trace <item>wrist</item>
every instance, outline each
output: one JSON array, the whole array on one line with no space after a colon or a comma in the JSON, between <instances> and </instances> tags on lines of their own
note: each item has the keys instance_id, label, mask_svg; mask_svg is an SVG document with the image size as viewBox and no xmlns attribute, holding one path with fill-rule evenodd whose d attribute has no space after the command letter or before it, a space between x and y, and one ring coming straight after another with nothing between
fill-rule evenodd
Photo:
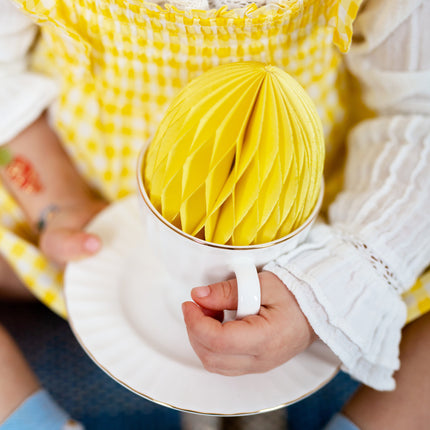
<instances>
[{"instance_id":1,"label":"wrist","mask_svg":"<svg viewBox=\"0 0 430 430\"><path fill-rule=\"evenodd\" d=\"M306 316L303 312L296 298L292 292L285 286L287 293L290 297L290 301L291 307L290 312L297 314L297 318L300 322L304 334L306 334L307 346L309 346L315 341L319 338L318 336L309 322Z\"/></svg>"},{"instance_id":2,"label":"wrist","mask_svg":"<svg viewBox=\"0 0 430 430\"><path fill-rule=\"evenodd\" d=\"M48 223L55 215L59 210L60 212L60 208L58 205L54 204L50 204L42 210L40 215L36 223L36 228L40 235L46 228L48 224Z\"/></svg>"},{"instance_id":3,"label":"wrist","mask_svg":"<svg viewBox=\"0 0 430 430\"><path fill-rule=\"evenodd\" d=\"M51 228L66 227L83 227L99 212L107 205L107 202L101 199L93 197L89 199L70 200L59 202L51 203L41 210L40 214L35 223L35 227L39 234L41 235Z\"/></svg>"},{"instance_id":4,"label":"wrist","mask_svg":"<svg viewBox=\"0 0 430 430\"><path fill-rule=\"evenodd\" d=\"M21 207L31 225L36 226L48 206L55 205L61 208L77 206L90 206L97 197L68 154L64 149L56 133L50 128L44 115L43 115L12 140L1 148L0 157L0 178L5 186Z\"/></svg>"}]
</instances>

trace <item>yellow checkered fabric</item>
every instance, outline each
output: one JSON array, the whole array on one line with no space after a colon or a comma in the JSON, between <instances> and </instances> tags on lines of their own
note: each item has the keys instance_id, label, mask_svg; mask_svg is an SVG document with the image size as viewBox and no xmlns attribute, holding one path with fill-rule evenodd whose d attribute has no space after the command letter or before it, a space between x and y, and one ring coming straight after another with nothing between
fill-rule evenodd
<instances>
[{"instance_id":1,"label":"yellow checkered fabric","mask_svg":"<svg viewBox=\"0 0 430 430\"><path fill-rule=\"evenodd\" d=\"M257 61L270 63L284 69L299 81L314 101L322 120L327 146L326 172L331 172L339 162L338 157L348 125L348 81L341 54L348 49L352 34L352 24L362 0L285 0L259 8L254 5L234 10L180 11L169 5L164 9L154 4L140 0L15 0L41 27L41 36L34 53L33 68L57 79L61 94L52 110L53 122L62 140L85 178L107 198L112 201L135 191L135 168L138 151L156 129L171 99L186 83L206 70L220 64L238 61ZM0 227L1 251L35 294L60 314L65 315L60 275L33 246L21 213L4 190L0 188Z\"/></svg>"},{"instance_id":2,"label":"yellow checkered fabric","mask_svg":"<svg viewBox=\"0 0 430 430\"><path fill-rule=\"evenodd\" d=\"M410 322L427 312L430 311L430 271L427 271L415 284L410 290L403 294L403 299L407 306L408 313L407 318L408 322Z\"/></svg>"}]
</instances>

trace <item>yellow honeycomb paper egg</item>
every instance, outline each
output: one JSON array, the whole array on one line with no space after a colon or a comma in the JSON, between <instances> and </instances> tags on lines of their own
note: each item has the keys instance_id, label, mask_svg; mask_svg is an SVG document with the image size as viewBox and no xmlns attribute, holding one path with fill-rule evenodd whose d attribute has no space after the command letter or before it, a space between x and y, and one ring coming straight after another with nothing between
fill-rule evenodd
<instances>
[{"instance_id":1,"label":"yellow honeycomb paper egg","mask_svg":"<svg viewBox=\"0 0 430 430\"><path fill-rule=\"evenodd\" d=\"M313 102L296 80L277 67L255 62L238 62L212 68L189 83L174 99L161 122L146 154L143 174L145 186L151 201L164 218L187 233L215 243L242 246L265 243L283 237L304 223L313 210L320 192L324 160L324 142L321 122Z\"/></svg>"}]
</instances>

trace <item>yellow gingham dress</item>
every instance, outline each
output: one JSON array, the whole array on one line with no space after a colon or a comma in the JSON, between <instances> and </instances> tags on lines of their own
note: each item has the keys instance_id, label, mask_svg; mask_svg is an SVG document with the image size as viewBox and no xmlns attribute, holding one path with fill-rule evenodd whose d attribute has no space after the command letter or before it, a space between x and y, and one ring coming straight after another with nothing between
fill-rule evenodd
<instances>
[{"instance_id":1,"label":"yellow gingham dress","mask_svg":"<svg viewBox=\"0 0 430 430\"><path fill-rule=\"evenodd\" d=\"M51 110L53 124L84 177L109 200L115 200L135 191L135 168L138 151L156 129L171 99L187 82L213 66L234 61L262 61L281 67L297 79L308 92L315 102L322 120L327 147L326 172L332 172L339 163L338 157L348 125L348 81L342 58L351 41L352 24L362 0L285 0L258 8L254 5L229 11L225 8L207 11L180 11L171 6L161 7L142 0L15 0L41 27L41 36L34 53L33 68L57 80L60 90L59 98ZM60 315L66 315L62 291L62 274L39 252L21 211L4 189L0 187L0 250L35 295ZM426 287L430 292L430 283L419 281L406 299L413 317L430 308Z\"/></svg>"}]
</instances>

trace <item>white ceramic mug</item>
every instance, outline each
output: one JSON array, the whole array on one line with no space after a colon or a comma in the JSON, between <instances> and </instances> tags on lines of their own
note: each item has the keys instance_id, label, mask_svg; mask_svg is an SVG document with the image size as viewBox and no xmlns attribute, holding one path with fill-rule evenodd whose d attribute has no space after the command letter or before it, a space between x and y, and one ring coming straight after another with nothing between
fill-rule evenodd
<instances>
[{"instance_id":1,"label":"white ceramic mug","mask_svg":"<svg viewBox=\"0 0 430 430\"><path fill-rule=\"evenodd\" d=\"M317 217L322 202L323 192L323 182L321 188L319 198L311 215L300 227L284 237L267 243L248 246L236 246L224 245L208 242L192 236L184 232L167 221L153 206L144 187L143 174L144 158L147 146L144 147L139 156L137 170L137 174L139 197L139 203L142 210L146 236L157 253L168 273L175 280L173 288L182 290L176 293L187 300L193 287L206 285L236 277L238 290L238 305L236 319L259 313L261 298L258 270L270 261L291 250L304 241L313 223Z\"/></svg>"}]
</instances>

